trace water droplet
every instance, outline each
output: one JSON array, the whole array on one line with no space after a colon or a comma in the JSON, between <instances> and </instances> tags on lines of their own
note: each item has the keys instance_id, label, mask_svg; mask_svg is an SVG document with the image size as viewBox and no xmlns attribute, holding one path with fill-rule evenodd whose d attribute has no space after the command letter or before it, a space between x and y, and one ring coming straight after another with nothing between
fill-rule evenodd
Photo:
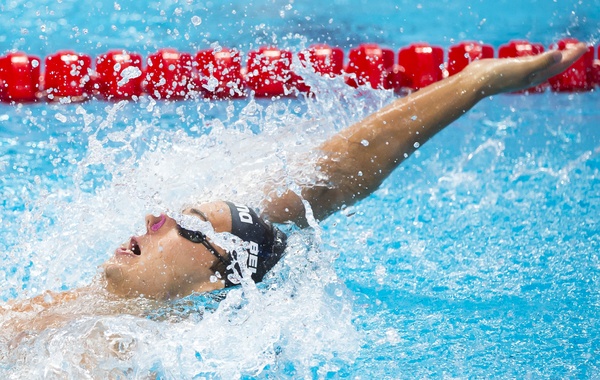
<instances>
[{"instance_id":1,"label":"water droplet","mask_svg":"<svg viewBox=\"0 0 600 380\"><path fill-rule=\"evenodd\" d=\"M118 86L122 86L126 84L131 79L137 78L141 76L142 74L141 70L139 68L132 66L125 68L121 73L121 75L122 79L118 82Z\"/></svg>"},{"instance_id":2,"label":"water droplet","mask_svg":"<svg viewBox=\"0 0 600 380\"><path fill-rule=\"evenodd\" d=\"M64 115L60 113L56 113L55 116L56 119L61 122L64 123L67 121L67 117Z\"/></svg>"},{"instance_id":3,"label":"water droplet","mask_svg":"<svg viewBox=\"0 0 600 380\"><path fill-rule=\"evenodd\" d=\"M198 16L193 16L191 19L191 21L194 26L198 26L202 23L202 19Z\"/></svg>"},{"instance_id":4,"label":"water droplet","mask_svg":"<svg viewBox=\"0 0 600 380\"><path fill-rule=\"evenodd\" d=\"M33 68L37 68L39 65L39 61L35 59L33 60L32 60L31 64Z\"/></svg>"},{"instance_id":5,"label":"water droplet","mask_svg":"<svg viewBox=\"0 0 600 380\"><path fill-rule=\"evenodd\" d=\"M213 76L212 76L208 78L207 83L202 85L204 88L211 92L214 92L217 88L219 84L219 81Z\"/></svg>"},{"instance_id":6,"label":"water droplet","mask_svg":"<svg viewBox=\"0 0 600 380\"><path fill-rule=\"evenodd\" d=\"M361 143L363 146L367 146L369 145L369 141L364 139L361 141Z\"/></svg>"},{"instance_id":7,"label":"water droplet","mask_svg":"<svg viewBox=\"0 0 600 380\"><path fill-rule=\"evenodd\" d=\"M417 121L417 116L415 115L414 114L411 118L411 120L415 121L416 119Z\"/></svg>"},{"instance_id":8,"label":"water droplet","mask_svg":"<svg viewBox=\"0 0 600 380\"><path fill-rule=\"evenodd\" d=\"M415 142L413 146L416 148L419 148L420 147L420 143L419 142Z\"/></svg>"}]
</instances>

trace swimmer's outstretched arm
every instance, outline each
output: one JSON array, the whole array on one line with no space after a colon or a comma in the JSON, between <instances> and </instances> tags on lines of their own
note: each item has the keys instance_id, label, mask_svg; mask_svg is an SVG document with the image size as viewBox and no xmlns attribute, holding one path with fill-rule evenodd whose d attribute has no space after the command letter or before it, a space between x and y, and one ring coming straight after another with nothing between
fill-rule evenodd
<instances>
[{"instance_id":1,"label":"swimmer's outstretched arm","mask_svg":"<svg viewBox=\"0 0 600 380\"><path fill-rule=\"evenodd\" d=\"M271 221L278 222L292 221L300 225L306 225L305 210L302 198L310 204L316 220L322 220L345 205L350 205L372 193L391 172L417 148L469 110L483 98L496 94L524 89L541 83L566 69L584 53L586 48L584 43L563 52L555 51L532 57L508 59L489 59L473 62L461 72L397 100L330 138L319 147L322 154L317 163L317 170L328 179L326 183L321 181L302 187L301 196L289 190L281 195L270 193L264 204L264 213Z\"/></svg>"}]
</instances>

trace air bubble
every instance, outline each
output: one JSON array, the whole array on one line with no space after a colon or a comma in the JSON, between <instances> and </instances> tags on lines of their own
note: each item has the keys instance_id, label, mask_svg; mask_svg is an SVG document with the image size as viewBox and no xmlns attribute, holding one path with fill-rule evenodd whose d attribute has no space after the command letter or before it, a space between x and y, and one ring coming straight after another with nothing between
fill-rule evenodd
<instances>
[{"instance_id":1,"label":"air bubble","mask_svg":"<svg viewBox=\"0 0 600 380\"><path fill-rule=\"evenodd\" d=\"M191 21L194 26L198 26L202 23L202 19L198 16L193 16L191 19Z\"/></svg>"}]
</instances>

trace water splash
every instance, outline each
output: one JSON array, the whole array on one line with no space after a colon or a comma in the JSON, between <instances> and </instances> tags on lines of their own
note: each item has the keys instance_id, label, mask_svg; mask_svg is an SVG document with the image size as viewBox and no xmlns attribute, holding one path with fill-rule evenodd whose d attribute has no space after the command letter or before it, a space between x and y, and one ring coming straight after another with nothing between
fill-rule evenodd
<instances>
[{"instance_id":1,"label":"water splash","mask_svg":"<svg viewBox=\"0 0 600 380\"><path fill-rule=\"evenodd\" d=\"M16 270L5 274L9 288L3 290L3 298L34 295L46 289L61 290L87 285L97 274L97 266L109 257L117 245L129 236L144 231L144 213L176 212L190 205L217 199L239 201L258 208L266 189L295 189L314 178L314 148L325 138L391 98L391 94L362 89L358 93L345 85L342 79L324 79L306 68L307 81L320 95L297 100L285 99L276 102L253 99L218 104L201 100L173 104L142 98L138 104L124 101L104 107L88 104L59 109L66 128L71 128L83 149L68 160L59 150L58 156L69 163L61 172L71 180L55 182L47 191L34 191L20 219L21 228L8 260ZM337 252L322 252L321 229L314 220L310 230L292 232L286 257L264 284L257 286L246 281L241 288L230 290L218 306L207 311L199 303L177 323L167 324L147 319L138 312L128 316L93 316L94 304L77 306L81 316L57 328L33 334L19 342L5 357L21 357L20 364L7 367L5 374L37 376L45 362L62 362L66 365L46 369L58 376L157 374L176 377L190 377L197 374L234 378L244 375L257 375L269 367L300 374L334 370L352 362L360 348L361 339L352 323L353 305L332 267ZM158 359L153 349L159 343L166 353ZM82 348L67 353L59 349L65 345ZM67 144L71 138L63 135L55 145ZM47 347L43 354L35 347Z\"/></svg>"}]
</instances>

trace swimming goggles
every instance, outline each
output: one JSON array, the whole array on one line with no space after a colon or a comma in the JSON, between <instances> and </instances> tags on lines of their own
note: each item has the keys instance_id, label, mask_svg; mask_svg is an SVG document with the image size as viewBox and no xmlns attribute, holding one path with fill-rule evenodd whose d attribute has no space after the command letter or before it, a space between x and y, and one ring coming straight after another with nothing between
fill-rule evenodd
<instances>
[{"instance_id":1,"label":"swimming goggles","mask_svg":"<svg viewBox=\"0 0 600 380\"><path fill-rule=\"evenodd\" d=\"M198 244L202 244L210 252L222 263L227 267L227 266L231 265L231 261L228 260L221 256L216 249L207 239L206 235L199 231L195 231L184 228L177 224L178 234L187 240L193 243ZM202 217L205 221L209 221L205 214L197 210L192 210L197 214Z\"/></svg>"}]
</instances>

